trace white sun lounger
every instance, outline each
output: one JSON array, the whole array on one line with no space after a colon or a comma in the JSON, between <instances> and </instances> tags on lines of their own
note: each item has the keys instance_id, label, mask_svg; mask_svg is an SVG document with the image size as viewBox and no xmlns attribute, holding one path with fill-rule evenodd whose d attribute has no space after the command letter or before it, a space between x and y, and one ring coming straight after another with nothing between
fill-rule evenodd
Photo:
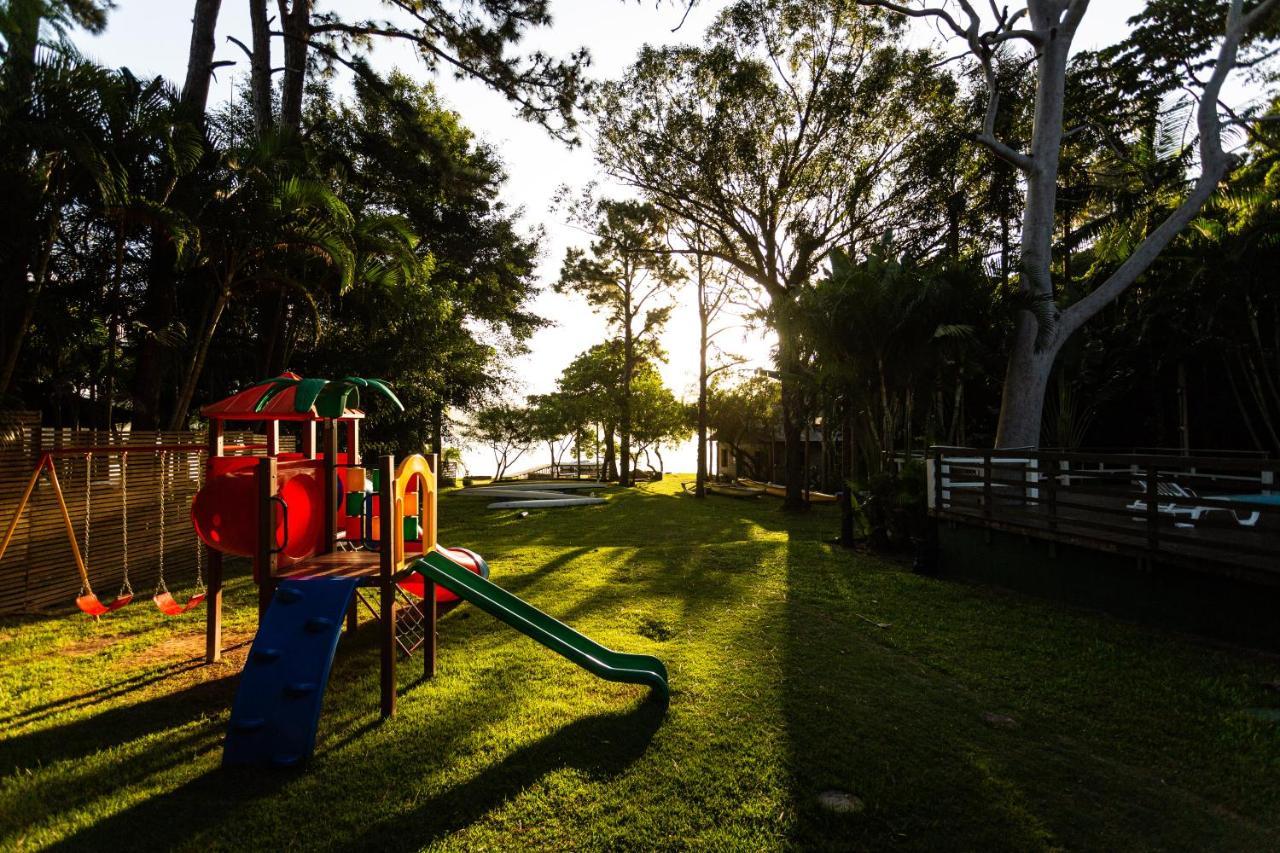
<instances>
[{"instance_id":1,"label":"white sun lounger","mask_svg":"<svg viewBox=\"0 0 1280 853\"><path fill-rule=\"evenodd\" d=\"M1157 495L1161 498L1172 498L1167 502L1157 501L1157 510L1160 514L1172 516L1176 519L1186 519L1186 522L1178 523L1174 526L1189 527L1202 520L1206 515L1214 512L1229 513L1239 526L1252 527L1258 523L1261 514L1257 511L1241 512L1224 505L1206 506L1199 502L1208 499L1199 497L1192 489L1171 481L1157 481ZM1147 513L1148 506L1145 500L1139 499L1127 505L1126 509L1134 512ZM1146 480L1134 480L1134 485L1145 493L1148 487Z\"/></svg>"}]
</instances>

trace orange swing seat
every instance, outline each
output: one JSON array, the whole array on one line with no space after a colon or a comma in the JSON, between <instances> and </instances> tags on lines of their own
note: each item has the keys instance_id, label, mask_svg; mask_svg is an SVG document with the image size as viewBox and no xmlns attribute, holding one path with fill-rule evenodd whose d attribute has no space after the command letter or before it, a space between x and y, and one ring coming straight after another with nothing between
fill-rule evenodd
<instances>
[{"instance_id":1,"label":"orange swing seat","mask_svg":"<svg viewBox=\"0 0 1280 853\"><path fill-rule=\"evenodd\" d=\"M134 597L133 592L123 593L109 603L104 604L93 591L86 591L77 597L75 601L78 608L88 615L94 617L101 616L118 610L131 603Z\"/></svg>"},{"instance_id":2,"label":"orange swing seat","mask_svg":"<svg viewBox=\"0 0 1280 853\"><path fill-rule=\"evenodd\" d=\"M184 604L178 602L167 588L163 588L153 596L153 601L162 614L169 616L181 615L197 607L205 600L207 593L202 590L195 593Z\"/></svg>"}]
</instances>

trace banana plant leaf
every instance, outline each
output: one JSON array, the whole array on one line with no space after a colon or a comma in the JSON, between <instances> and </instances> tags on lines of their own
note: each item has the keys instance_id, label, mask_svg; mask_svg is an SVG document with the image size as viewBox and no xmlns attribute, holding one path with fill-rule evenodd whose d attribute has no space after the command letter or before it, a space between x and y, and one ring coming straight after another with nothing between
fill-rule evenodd
<instances>
[{"instance_id":1,"label":"banana plant leaf","mask_svg":"<svg viewBox=\"0 0 1280 853\"><path fill-rule=\"evenodd\" d=\"M350 376L337 380L329 380L318 378L301 378L278 376L255 383L249 387L268 387L255 404L254 412L262 412L273 399L291 388L296 388L294 411L305 414L313 409L322 417L331 418L340 418L350 406L359 405L360 389L366 388L375 390L402 412L405 408L388 384L381 380Z\"/></svg>"},{"instance_id":2,"label":"banana plant leaf","mask_svg":"<svg viewBox=\"0 0 1280 853\"><path fill-rule=\"evenodd\" d=\"M298 383L294 406L295 411L301 413L309 412L319 396L330 383L326 380L315 378L303 379Z\"/></svg>"}]
</instances>

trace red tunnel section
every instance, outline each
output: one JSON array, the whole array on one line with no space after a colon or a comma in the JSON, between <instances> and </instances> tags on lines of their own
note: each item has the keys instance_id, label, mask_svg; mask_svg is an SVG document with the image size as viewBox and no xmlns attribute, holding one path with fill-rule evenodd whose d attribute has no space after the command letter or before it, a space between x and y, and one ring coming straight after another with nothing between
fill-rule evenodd
<instances>
[{"instance_id":1,"label":"red tunnel section","mask_svg":"<svg viewBox=\"0 0 1280 853\"><path fill-rule=\"evenodd\" d=\"M196 532L209 547L231 555L254 557L258 547L257 481L255 470L258 460L254 457L215 457L210 460L205 483L192 502L191 516ZM276 513L275 542L281 565L288 565L315 554L320 550L323 538L324 460L292 458L282 454L277 464L277 489L282 508ZM343 502L339 501L339 526L345 518ZM339 470L340 498L342 474Z\"/></svg>"}]
</instances>

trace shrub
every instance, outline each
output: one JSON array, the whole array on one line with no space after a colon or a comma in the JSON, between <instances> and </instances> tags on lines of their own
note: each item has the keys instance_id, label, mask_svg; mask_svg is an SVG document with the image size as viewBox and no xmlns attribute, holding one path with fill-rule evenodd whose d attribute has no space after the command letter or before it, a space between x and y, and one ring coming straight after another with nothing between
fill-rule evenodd
<instances>
[{"instance_id":1,"label":"shrub","mask_svg":"<svg viewBox=\"0 0 1280 853\"><path fill-rule=\"evenodd\" d=\"M863 526L868 532L871 545L878 548L904 548L925 539L927 532L927 488L925 470L921 463L913 461L904 466L901 472L881 472L872 476L855 507L862 517Z\"/></svg>"}]
</instances>

